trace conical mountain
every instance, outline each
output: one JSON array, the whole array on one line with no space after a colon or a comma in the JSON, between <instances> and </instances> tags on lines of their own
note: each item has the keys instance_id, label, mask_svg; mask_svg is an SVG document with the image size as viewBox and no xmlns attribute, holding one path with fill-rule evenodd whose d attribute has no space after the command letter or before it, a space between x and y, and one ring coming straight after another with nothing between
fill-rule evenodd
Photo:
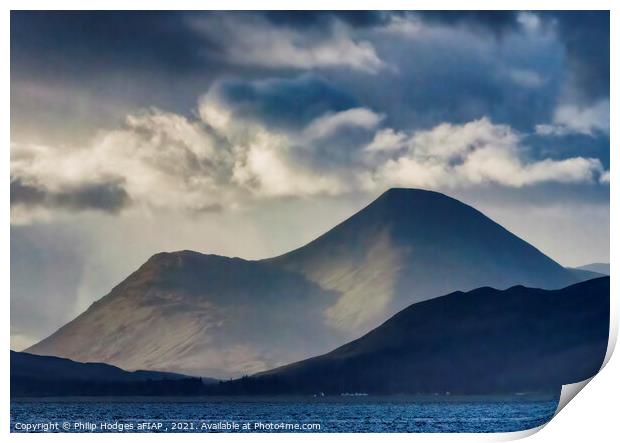
<instances>
[{"instance_id":1,"label":"conical mountain","mask_svg":"<svg viewBox=\"0 0 620 443\"><path fill-rule=\"evenodd\" d=\"M391 189L356 214L305 246L278 257L256 261L202 254L190 251L157 254L104 297L75 319L47 338L28 349L30 353L61 356L75 360L105 362L128 370L143 369L174 372L223 378L258 372L325 352L370 330L406 306L453 291L488 286L503 289L518 284L542 288L558 288L576 282L573 274L475 209L440 193L410 189Z\"/></svg>"},{"instance_id":2,"label":"conical mountain","mask_svg":"<svg viewBox=\"0 0 620 443\"><path fill-rule=\"evenodd\" d=\"M517 284L548 289L562 287L577 281L572 273L474 208L440 193L415 189L390 189L371 204L331 230L305 246L268 261L276 266L301 273L324 288L341 294L337 302L326 311L326 320L335 327L359 335L410 304L457 290L465 291L484 286L504 289Z\"/></svg>"}]
</instances>

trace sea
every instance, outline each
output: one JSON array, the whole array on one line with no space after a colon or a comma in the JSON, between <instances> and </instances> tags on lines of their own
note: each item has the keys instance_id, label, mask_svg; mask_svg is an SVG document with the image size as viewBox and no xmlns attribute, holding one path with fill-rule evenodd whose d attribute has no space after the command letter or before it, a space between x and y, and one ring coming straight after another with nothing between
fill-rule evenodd
<instances>
[{"instance_id":1,"label":"sea","mask_svg":"<svg viewBox=\"0 0 620 443\"><path fill-rule=\"evenodd\" d=\"M559 400L559 394L524 394L526 395L464 397L444 395L438 396L401 396L379 397L361 395L302 397L218 397L166 398L135 397L109 398L66 398L20 399L11 401L11 432L263 432L326 432L337 433L348 432L455 433L467 432L482 433L522 431L546 424L554 416Z\"/></svg>"}]
</instances>

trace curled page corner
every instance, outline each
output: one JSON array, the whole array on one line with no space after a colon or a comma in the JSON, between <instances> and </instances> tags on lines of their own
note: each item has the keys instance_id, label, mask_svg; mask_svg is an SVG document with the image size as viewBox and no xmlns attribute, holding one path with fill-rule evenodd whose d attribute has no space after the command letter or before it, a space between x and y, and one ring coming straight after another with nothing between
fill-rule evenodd
<instances>
[{"instance_id":1,"label":"curled page corner","mask_svg":"<svg viewBox=\"0 0 620 443\"><path fill-rule=\"evenodd\" d=\"M557 415L594 377L594 376L583 381L562 386L560 397L555 413L549 421L539 426L533 428L520 431L504 433L498 434L496 441L516 441L530 436L535 434L544 428Z\"/></svg>"},{"instance_id":2,"label":"curled page corner","mask_svg":"<svg viewBox=\"0 0 620 443\"><path fill-rule=\"evenodd\" d=\"M561 392L560 398L558 404L554 417L582 390L595 376L592 377L580 382L564 385L563 386Z\"/></svg>"},{"instance_id":3,"label":"curled page corner","mask_svg":"<svg viewBox=\"0 0 620 443\"><path fill-rule=\"evenodd\" d=\"M494 441L514 441L523 439L535 434L544 428L548 424L546 423L539 426L532 428L519 431L502 433L495 434Z\"/></svg>"},{"instance_id":4,"label":"curled page corner","mask_svg":"<svg viewBox=\"0 0 620 443\"><path fill-rule=\"evenodd\" d=\"M561 410L597 375L593 376L580 382L564 385L562 387L559 401L554 417L558 415ZM606 354L603 362L597 374L607 365L615 349L617 342L618 323L616 319L612 318L610 322L610 327L608 343ZM534 429L538 429L544 427L545 425L542 426ZM610 299L610 305L612 302Z\"/></svg>"},{"instance_id":5,"label":"curled page corner","mask_svg":"<svg viewBox=\"0 0 620 443\"><path fill-rule=\"evenodd\" d=\"M610 328L609 332L608 345L605 357L602 365L599 371L603 369L609 361L615 349L617 343L618 331L618 319L612 315L610 319ZM610 297L610 312L616 312L615 310L614 301L612 297Z\"/></svg>"}]
</instances>

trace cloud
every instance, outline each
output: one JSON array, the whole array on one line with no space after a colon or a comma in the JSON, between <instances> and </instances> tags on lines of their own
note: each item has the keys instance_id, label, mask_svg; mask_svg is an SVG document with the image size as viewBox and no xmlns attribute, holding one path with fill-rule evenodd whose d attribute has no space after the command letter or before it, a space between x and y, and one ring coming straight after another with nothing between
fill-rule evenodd
<instances>
[{"instance_id":1,"label":"cloud","mask_svg":"<svg viewBox=\"0 0 620 443\"><path fill-rule=\"evenodd\" d=\"M589 82L576 81L576 70L589 67L587 77L598 74L600 90L607 63L603 52L605 27L597 24L609 14L473 11L400 13L384 12L193 12L187 13L145 12L18 12L11 15L13 84L22 83L11 102L15 123L14 140L49 144L74 142L78 132L85 137L101 127L111 128L127 111L152 106L184 114L197 97L214 83L220 85L220 98L240 116L284 129L298 129L324 113L363 107L383 114L395 130L428 128L447 121L461 123L487 116L494 121L506 122L521 132L531 131L538 123L552 123L553 112L559 102L587 106L599 99L576 90ZM305 54L326 46L339 35L355 44L368 43L385 67L372 76L345 57L337 56L337 64L316 61ZM293 56L271 63L271 44L256 48L266 34L304 55L302 68ZM52 94L43 102L31 94L36 85L49 91L66 91L62 94ZM246 57L245 46L263 53L258 61ZM604 145L595 153L607 163ZM570 27L581 38L571 38ZM599 53L594 59L587 57L592 51ZM579 50L568 50L568 41ZM232 60L230 55L237 53L240 60Z\"/></svg>"},{"instance_id":2,"label":"cloud","mask_svg":"<svg viewBox=\"0 0 620 443\"><path fill-rule=\"evenodd\" d=\"M281 68L307 69L344 67L369 73L376 73L387 66L381 60L370 42L353 38L350 26L336 18L330 20L329 26L323 26L315 33L293 26L274 26L262 16L253 14L213 14L211 15L189 20L190 26L212 44L218 45L227 62L236 65L262 67L270 69Z\"/></svg>"},{"instance_id":3,"label":"cloud","mask_svg":"<svg viewBox=\"0 0 620 443\"><path fill-rule=\"evenodd\" d=\"M302 165L297 164L291 160L292 141L288 133L270 129L252 120L246 120L234 114L234 112L208 94L201 99L199 107L199 115L204 123L213 129L214 135L219 141L218 149L226 152L231 161L228 165L222 165L227 181L221 185L236 194L238 199L242 201L248 198L265 198L314 195L319 194L337 194L343 192L342 185L339 179L320 172L310 170Z\"/></svg>"},{"instance_id":4,"label":"cloud","mask_svg":"<svg viewBox=\"0 0 620 443\"><path fill-rule=\"evenodd\" d=\"M546 70L553 68L552 61L559 58L562 65L562 71L557 80L562 82L561 94L570 96L571 101L583 104L590 104L609 97L610 72L609 59L609 29L610 23L608 11L544 11L530 12L508 11L422 11L398 16L390 16L384 28L396 34L407 35L413 38L421 38L428 29L432 28L435 35L448 32L462 32L467 42L476 37L485 39L498 46L504 46L508 51L496 53L497 61L500 65L506 58L513 58L521 64L538 58L536 52L553 42L558 45L537 63ZM531 76L524 77L517 73L516 81L523 80L540 84ZM530 51L529 57L521 58L519 52ZM487 39L489 32L497 38ZM542 79L548 80L549 75L543 75ZM523 70L524 66L517 66L517 70ZM546 74L557 74L552 71Z\"/></svg>"},{"instance_id":5,"label":"cloud","mask_svg":"<svg viewBox=\"0 0 620 443\"><path fill-rule=\"evenodd\" d=\"M600 175L599 180L602 183L610 183L610 171L605 171Z\"/></svg>"},{"instance_id":6,"label":"cloud","mask_svg":"<svg viewBox=\"0 0 620 443\"><path fill-rule=\"evenodd\" d=\"M338 112L327 112L298 129L281 130L242 116L209 93L200 100L196 120L154 108L129 115L121 128L101 132L87 145L75 148L12 144L11 164L13 223L26 223L41 212L95 210L116 212L130 208L151 211L182 211L187 213L240 208L265 199L345 194L362 190L377 192L392 186L439 188L467 187L493 184L510 187L521 187L545 182L580 183L606 180L600 161L592 158L574 157L561 160L529 160L520 134L507 125L495 124L485 118L458 125L444 123L427 130L402 131L380 126L385 117L367 108L353 108ZM346 157L342 157L343 141L352 129L367 142L349 145Z\"/></svg>"},{"instance_id":7,"label":"cloud","mask_svg":"<svg viewBox=\"0 0 620 443\"><path fill-rule=\"evenodd\" d=\"M385 128L387 129L382 129L376 132L371 142L363 149L368 152L379 151L394 151L399 150L406 146L407 135L403 132L397 131L391 128Z\"/></svg>"},{"instance_id":8,"label":"cloud","mask_svg":"<svg viewBox=\"0 0 620 443\"><path fill-rule=\"evenodd\" d=\"M518 85L529 88L538 88L544 85L545 81L538 73L532 70L522 69L510 69L508 73L509 78Z\"/></svg>"},{"instance_id":9,"label":"cloud","mask_svg":"<svg viewBox=\"0 0 620 443\"><path fill-rule=\"evenodd\" d=\"M398 147L406 145L405 152L387 160L384 164L378 166L375 171L366 173L366 186L372 188L394 186L440 188L445 187L450 188L489 184L496 184L509 187L520 187L547 182L572 183L591 182L604 171L598 159L577 157L560 160L545 159L538 161L528 161L523 155L524 148L521 144L521 136L507 125L496 125L484 118L461 125L441 124L430 130L416 131L404 142L401 137L397 139ZM384 146L382 150L389 150L390 146Z\"/></svg>"},{"instance_id":10,"label":"cloud","mask_svg":"<svg viewBox=\"0 0 620 443\"><path fill-rule=\"evenodd\" d=\"M569 104L559 106L555 111L552 124L541 124L536 126L536 132L540 135L552 135L561 136L571 134L581 134L593 136L598 133L609 134L610 124L610 105L609 100L602 100L591 106L581 106Z\"/></svg>"},{"instance_id":11,"label":"cloud","mask_svg":"<svg viewBox=\"0 0 620 443\"><path fill-rule=\"evenodd\" d=\"M518 25L524 23L520 13L516 11L473 11L422 11L417 14L430 23L442 24L442 25L466 27L476 30L489 31L500 37L509 31L513 31Z\"/></svg>"},{"instance_id":12,"label":"cloud","mask_svg":"<svg viewBox=\"0 0 620 443\"><path fill-rule=\"evenodd\" d=\"M551 19L566 49L567 70L572 82L571 92L577 102L591 104L609 97L610 87L610 11L560 11L540 13Z\"/></svg>"},{"instance_id":13,"label":"cloud","mask_svg":"<svg viewBox=\"0 0 620 443\"><path fill-rule=\"evenodd\" d=\"M357 10L353 11L318 11L314 10L298 11L293 10L287 11L275 10L273 11L265 11L261 14L275 25L284 26L310 27L325 26L329 27L335 18L354 27L367 27L378 26L386 23L395 12L377 11L361 11Z\"/></svg>"},{"instance_id":14,"label":"cloud","mask_svg":"<svg viewBox=\"0 0 620 443\"><path fill-rule=\"evenodd\" d=\"M566 61L569 66L573 92L580 100L586 103L599 100L609 96L610 75L609 55L610 51L609 40L610 19L609 11L543 11L531 12L509 11L423 11L415 14L430 24L438 24L447 27L464 27L476 31L489 31L499 38L506 38L517 32L523 31L527 34L533 35L542 31L553 31L565 49Z\"/></svg>"},{"instance_id":15,"label":"cloud","mask_svg":"<svg viewBox=\"0 0 620 443\"><path fill-rule=\"evenodd\" d=\"M383 120L384 116L376 113L369 109L363 108L354 108L348 110L335 113L327 113L314 120L304 129L303 133L306 139L311 140L326 138L336 133L343 128L360 128L370 130L374 128Z\"/></svg>"},{"instance_id":16,"label":"cloud","mask_svg":"<svg viewBox=\"0 0 620 443\"><path fill-rule=\"evenodd\" d=\"M330 83L320 76L311 74L305 74L298 77L290 78L271 78L263 80L227 80L219 81L209 89L208 100L220 102L241 118L259 121L269 126L281 128L299 128L305 125L310 121L329 112L339 112L360 106L358 101L348 94Z\"/></svg>"},{"instance_id":17,"label":"cloud","mask_svg":"<svg viewBox=\"0 0 620 443\"><path fill-rule=\"evenodd\" d=\"M86 183L82 186L56 191L52 191L23 183L21 179L11 180L11 201L13 205L56 207L65 207L71 209L92 209L113 212L117 212L128 203L128 195L119 182L93 183Z\"/></svg>"},{"instance_id":18,"label":"cloud","mask_svg":"<svg viewBox=\"0 0 620 443\"><path fill-rule=\"evenodd\" d=\"M22 206L74 211L95 209L115 212L126 208L131 200L131 206L151 210L164 209L169 210L200 211L211 210L227 198L220 184L228 180L225 171L233 166L229 151L216 150L214 138L201 123L172 113L151 109L126 117L123 126L114 130L102 131L87 144L79 147L45 146L15 143L11 147L11 177L15 193L11 204L16 208Z\"/></svg>"},{"instance_id":19,"label":"cloud","mask_svg":"<svg viewBox=\"0 0 620 443\"><path fill-rule=\"evenodd\" d=\"M516 18L516 20L526 31L531 33L539 30L541 26L541 19L537 14L529 12L518 12Z\"/></svg>"}]
</instances>

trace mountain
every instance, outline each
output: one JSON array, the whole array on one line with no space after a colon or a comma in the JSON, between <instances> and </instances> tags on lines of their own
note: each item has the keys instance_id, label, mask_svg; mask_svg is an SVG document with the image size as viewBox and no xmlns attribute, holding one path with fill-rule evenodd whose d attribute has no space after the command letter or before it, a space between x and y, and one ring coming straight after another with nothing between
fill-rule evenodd
<instances>
[{"instance_id":1,"label":"mountain","mask_svg":"<svg viewBox=\"0 0 620 443\"><path fill-rule=\"evenodd\" d=\"M377 394L412 393L458 393L462 394L507 393L555 390L563 385L584 380L596 374L602 365L607 350L609 326L609 277L603 277L556 290L544 290L518 286L502 291L486 287L467 292L456 292L410 306L367 334L326 354L265 372L251 377L211 386L214 391L220 393L269 394L354 393L359 392Z\"/></svg>"},{"instance_id":2,"label":"mountain","mask_svg":"<svg viewBox=\"0 0 620 443\"><path fill-rule=\"evenodd\" d=\"M605 275L610 275L610 264L608 263L592 263L590 264L584 265L577 268L577 269L594 272Z\"/></svg>"},{"instance_id":3,"label":"mountain","mask_svg":"<svg viewBox=\"0 0 620 443\"><path fill-rule=\"evenodd\" d=\"M358 336L412 303L441 295L456 290L468 290L483 286L490 286L502 289L518 284L543 288L559 288L578 281L571 273L535 248L473 208L457 200L436 192L396 188L388 191L367 207L312 242L296 250L267 261L278 267L298 272L322 287L339 293L339 299L325 311L326 322L336 328Z\"/></svg>"},{"instance_id":4,"label":"mountain","mask_svg":"<svg viewBox=\"0 0 620 443\"><path fill-rule=\"evenodd\" d=\"M11 376L15 376L31 378L82 380L117 381L138 381L168 379L182 379L188 377L180 374L141 370L130 372L105 363L83 363L64 358L48 356L42 356L21 352L10 351L10 362Z\"/></svg>"},{"instance_id":5,"label":"mountain","mask_svg":"<svg viewBox=\"0 0 620 443\"><path fill-rule=\"evenodd\" d=\"M268 369L274 365L306 357L308 352L319 352L331 343L328 331L321 327L321 309L336 297L296 273L245 260L182 251L156 254L106 296L93 304L82 314L49 337L26 351L36 354L64 356L78 361L100 361L131 370L140 368L220 378Z\"/></svg>"},{"instance_id":6,"label":"mountain","mask_svg":"<svg viewBox=\"0 0 620 443\"><path fill-rule=\"evenodd\" d=\"M118 286L75 319L47 338L28 349L31 353L66 357L79 361L102 361L130 370L142 368L224 378L259 372L324 352L365 333L408 305L455 291L487 286L504 289L517 284L550 289L564 287L579 280L576 276L472 207L437 192L409 189L390 189L365 208L307 245L278 257L254 261L184 251L156 254Z\"/></svg>"},{"instance_id":7,"label":"mountain","mask_svg":"<svg viewBox=\"0 0 620 443\"><path fill-rule=\"evenodd\" d=\"M567 267L566 269L569 270L578 281L585 281L596 278L604 277L607 274L604 274L584 269Z\"/></svg>"},{"instance_id":8,"label":"mountain","mask_svg":"<svg viewBox=\"0 0 620 443\"><path fill-rule=\"evenodd\" d=\"M82 363L63 358L36 355L20 352L11 351L10 358L11 397L41 396L92 395L164 395L168 393L181 394L190 394L197 389L201 389L204 383L214 383L218 380L208 379L195 379L179 374L149 371L141 371L129 372L108 364L98 363Z\"/></svg>"}]
</instances>

